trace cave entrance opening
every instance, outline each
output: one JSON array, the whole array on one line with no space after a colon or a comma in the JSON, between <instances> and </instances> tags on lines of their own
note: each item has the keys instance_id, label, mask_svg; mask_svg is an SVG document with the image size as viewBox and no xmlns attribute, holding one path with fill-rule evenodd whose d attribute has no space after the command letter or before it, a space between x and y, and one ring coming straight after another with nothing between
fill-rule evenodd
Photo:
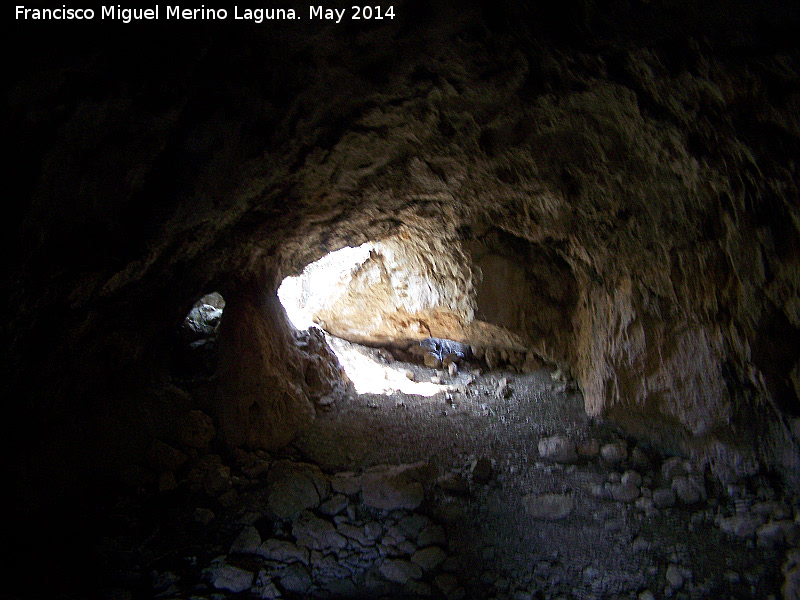
<instances>
[{"instance_id":1,"label":"cave entrance opening","mask_svg":"<svg viewBox=\"0 0 800 600\"><path fill-rule=\"evenodd\" d=\"M197 381L208 377L214 370L216 366L216 348L219 327L226 302L222 295L218 292L213 292L204 295L196 301L181 323L179 330L177 351L173 355L173 369L176 376L185 382Z\"/></svg>"},{"instance_id":2,"label":"cave entrance opening","mask_svg":"<svg viewBox=\"0 0 800 600\"><path fill-rule=\"evenodd\" d=\"M346 247L330 253L309 265L297 276L285 277L278 290L278 296L292 325L299 331L318 326L325 334L326 340L359 394L391 394L397 392L430 397L447 389L445 385L429 381L415 381L412 373L395 362L393 354L386 347L399 349L409 343L409 327L413 330L417 323L407 323L401 316L407 313L407 305L422 306L440 300L435 290L437 284L420 275L418 266L396 251L396 243L369 242L356 247Z\"/></svg>"}]
</instances>

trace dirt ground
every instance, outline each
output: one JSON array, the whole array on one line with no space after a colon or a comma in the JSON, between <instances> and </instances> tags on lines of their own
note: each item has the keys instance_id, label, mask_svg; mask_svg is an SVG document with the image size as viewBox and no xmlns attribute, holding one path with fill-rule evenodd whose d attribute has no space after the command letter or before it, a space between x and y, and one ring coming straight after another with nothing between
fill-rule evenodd
<instances>
[{"instance_id":1,"label":"dirt ground","mask_svg":"<svg viewBox=\"0 0 800 600\"><path fill-rule=\"evenodd\" d=\"M160 479L157 490L139 489L107 503L66 509L58 518L72 533L54 540L39 532L15 544L17 562L12 564L11 597L120 600L159 598L185 600L339 598L429 598L437 600L629 599L796 599L796 590L782 590L784 563L798 551L798 497L786 495L776 481L759 475L722 490L704 473L695 474L703 495L692 503L675 499L657 507L653 502L670 482L664 470L677 462L585 415L580 390L560 373L546 367L526 374L514 369L487 370L485 364L460 360L454 372L396 360L385 351L328 340L363 372L372 369L387 381L413 384L426 395L405 392L357 393L351 384L320 400L316 421L292 445L277 453L239 451L195 456L176 474L172 486ZM341 472L361 473L373 466L423 463L436 467L421 504L409 510L380 510L366 506L360 495L327 488L299 515L279 519L274 513L274 466L280 464L299 482L306 472L333 483ZM436 548L397 537L398 526L416 521L447 534L435 540ZM554 436L570 440L579 451L563 461L541 456L540 441ZM569 507L560 515L537 514L530 504L551 494ZM316 549L299 534L298 522L314 523L326 537ZM347 542L337 533L352 531L382 532L374 541ZM415 565L433 552L447 558L423 574ZM276 560L266 554L261 542L296 553ZM279 501L306 502L308 497L290 486ZM608 444L626 451L620 460L604 453ZM387 565L406 567L407 572L387 571ZM632 496L620 499L615 494L633 489ZM340 571L350 587L341 587ZM635 486L619 487L633 478Z\"/></svg>"},{"instance_id":2,"label":"dirt ground","mask_svg":"<svg viewBox=\"0 0 800 600\"><path fill-rule=\"evenodd\" d=\"M455 375L418 364L393 361L385 366L401 373L413 373L413 381L442 383L445 389L429 397L396 392L389 394L339 394L329 410L319 414L314 426L293 444L305 460L320 465L326 472L357 471L375 464L427 461L436 466L441 477L451 474L469 483L469 495L439 493L425 507L431 515L447 523L451 550L460 558L463 578L476 597L551 598L637 598L651 590L655 598L780 598L782 555L779 548L757 547L752 539L732 539L714 526L714 519L734 505L733 498L714 498L689 506L642 510L634 504L597 497L597 487L634 467L629 461L611 466L596 455L561 464L541 458L537 447L540 438L562 433L580 443L625 441L631 451L637 443L622 438L612 427L591 421L584 412L582 396L575 386L547 367L532 373L500 370L485 372L485 365L463 362ZM528 494L561 493L573 497L574 509L567 518L552 521L531 518L525 511L523 498ZM663 457L641 444L637 470L651 488L657 486ZM386 352L339 342L379 363L386 363ZM777 497L780 493L763 481L750 483L753 496ZM489 481L478 483L473 472L481 459L488 459L492 466ZM665 580L670 564L681 569L683 583L678 587Z\"/></svg>"}]
</instances>

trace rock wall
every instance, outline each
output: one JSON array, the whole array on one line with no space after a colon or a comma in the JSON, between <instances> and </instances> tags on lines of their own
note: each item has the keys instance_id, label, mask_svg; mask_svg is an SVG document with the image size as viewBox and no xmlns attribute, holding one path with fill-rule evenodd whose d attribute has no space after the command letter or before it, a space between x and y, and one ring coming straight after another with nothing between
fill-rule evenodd
<instances>
[{"instance_id":1,"label":"rock wall","mask_svg":"<svg viewBox=\"0 0 800 600\"><path fill-rule=\"evenodd\" d=\"M313 314L313 319L333 335L356 342L375 344L407 341L435 337L462 336L464 330L472 320L474 309L473 273L456 240L448 240L430 236L427 231L418 236L412 231L405 231L376 243L368 258L353 271Z\"/></svg>"},{"instance_id":2,"label":"rock wall","mask_svg":"<svg viewBox=\"0 0 800 600\"><path fill-rule=\"evenodd\" d=\"M343 382L343 374L337 360L327 347L323 338L311 332L304 335L293 336L291 326L277 296L277 279L267 260L256 253L251 270L244 275L239 275L226 296L227 300L219 334L219 358L217 395L211 409L217 419L224 442L230 447L273 449L285 446L315 418L313 402L332 390L335 385Z\"/></svg>"},{"instance_id":3,"label":"rock wall","mask_svg":"<svg viewBox=\"0 0 800 600\"><path fill-rule=\"evenodd\" d=\"M546 361L563 365L573 364L575 359L573 322L573 315L577 300L577 286L572 269L558 253L542 244L533 244L525 240L488 227L485 232L476 232L475 239L468 244L471 259L481 274L476 293L477 314L479 318L517 334L524 345Z\"/></svg>"}]
</instances>

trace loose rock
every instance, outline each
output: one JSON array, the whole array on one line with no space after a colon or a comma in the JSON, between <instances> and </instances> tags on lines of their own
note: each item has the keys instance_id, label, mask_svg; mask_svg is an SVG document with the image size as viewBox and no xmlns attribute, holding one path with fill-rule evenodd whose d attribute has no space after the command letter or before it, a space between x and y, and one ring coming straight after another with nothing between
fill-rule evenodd
<instances>
[{"instance_id":1,"label":"loose rock","mask_svg":"<svg viewBox=\"0 0 800 600\"><path fill-rule=\"evenodd\" d=\"M705 498L705 488L702 481L698 478L694 477L680 476L676 476L672 481L671 488L679 499L685 504L694 504L701 501Z\"/></svg>"},{"instance_id":2,"label":"loose rock","mask_svg":"<svg viewBox=\"0 0 800 600\"><path fill-rule=\"evenodd\" d=\"M380 573L389 580L398 583L405 583L413 579L419 579L423 576L421 567L409 561L400 559L390 560L384 560L379 569Z\"/></svg>"},{"instance_id":3,"label":"loose rock","mask_svg":"<svg viewBox=\"0 0 800 600\"><path fill-rule=\"evenodd\" d=\"M615 464L623 461L627 456L627 444L623 441L604 444L600 450L600 454L603 460L608 463Z\"/></svg>"},{"instance_id":4,"label":"loose rock","mask_svg":"<svg viewBox=\"0 0 800 600\"><path fill-rule=\"evenodd\" d=\"M415 509L420 506L424 498L424 483L431 482L435 477L435 469L425 462L408 465L388 466L380 466L367 470L361 478L361 489L363 502L368 506L385 510L402 509Z\"/></svg>"},{"instance_id":5,"label":"loose rock","mask_svg":"<svg viewBox=\"0 0 800 600\"><path fill-rule=\"evenodd\" d=\"M412 555L410 561L422 568L422 570L426 572L434 570L446 560L447 554L440 548L436 546L431 546L416 552Z\"/></svg>"},{"instance_id":6,"label":"loose rock","mask_svg":"<svg viewBox=\"0 0 800 600\"><path fill-rule=\"evenodd\" d=\"M746 515L737 515L731 517L719 519L718 526L723 532L733 536L743 538L752 537L763 522L762 518L756 516Z\"/></svg>"},{"instance_id":7,"label":"loose rock","mask_svg":"<svg viewBox=\"0 0 800 600\"><path fill-rule=\"evenodd\" d=\"M275 462L269 472L267 480L269 485L268 504L273 513L280 518L292 518L304 510L317 507L330 492L330 483L317 466L283 460Z\"/></svg>"},{"instance_id":8,"label":"loose rock","mask_svg":"<svg viewBox=\"0 0 800 600\"><path fill-rule=\"evenodd\" d=\"M668 583L671 587L675 589L679 589L683 586L684 580L681 570L678 566L674 564L670 564L666 572L666 579Z\"/></svg>"},{"instance_id":9,"label":"loose rock","mask_svg":"<svg viewBox=\"0 0 800 600\"><path fill-rule=\"evenodd\" d=\"M204 575L214 588L221 590L226 590L234 593L238 593L250 589L254 578L254 573L237 567L220 562L212 565L204 571Z\"/></svg>"},{"instance_id":10,"label":"loose rock","mask_svg":"<svg viewBox=\"0 0 800 600\"><path fill-rule=\"evenodd\" d=\"M476 463L472 472L473 478L476 483L485 484L489 482L493 476L493 470L491 462L488 458L482 456Z\"/></svg>"},{"instance_id":11,"label":"loose rock","mask_svg":"<svg viewBox=\"0 0 800 600\"><path fill-rule=\"evenodd\" d=\"M306 568L301 563L292 563L280 578L280 584L285 590L295 594L301 595L306 594L311 586L312 582L311 578Z\"/></svg>"},{"instance_id":12,"label":"loose rock","mask_svg":"<svg viewBox=\"0 0 800 600\"><path fill-rule=\"evenodd\" d=\"M538 443L538 450L541 457L550 460L557 462L567 463L575 461L577 458L576 443L563 435L555 435L549 437L541 438Z\"/></svg>"}]
</instances>

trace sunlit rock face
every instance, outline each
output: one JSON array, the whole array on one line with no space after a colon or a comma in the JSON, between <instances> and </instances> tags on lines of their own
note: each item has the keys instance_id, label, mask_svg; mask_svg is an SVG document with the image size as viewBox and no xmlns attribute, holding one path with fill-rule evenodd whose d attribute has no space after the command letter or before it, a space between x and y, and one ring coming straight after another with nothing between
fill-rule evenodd
<instances>
[{"instance_id":1,"label":"sunlit rock face","mask_svg":"<svg viewBox=\"0 0 800 600\"><path fill-rule=\"evenodd\" d=\"M794 3L727 7L723 13L700 1L677 15L669 2L591 4L576 1L541 10L498 1L488 8L400 2L395 20L372 28L291 23L279 28L193 27L178 40L172 30L156 30L145 48L138 35L81 36L69 49L22 43L36 32L20 24L18 46L29 49L10 77L7 138L15 151L9 166L23 192L8 217L11 247L5 258L4 378L15 401L14 466L30 493L52 488L50 475L62 472L57 488L79 489L82 481L136 460L159 430L164 407L155 393L169 380L170 340L197 298L218 289L229 302L219 332L224 385L203 397L228 444L281 445L311 418L308 395L297 382L303 368L286 369L291 332L274 295L278 282L334 249L415 235L396 252L445 243L445 279L428 288L449 311L425 316L430 335L472 319L503 328L540 356L570 368L585 396L587 411L693 452L741 445L788 476L798 473L797 429L800 362L800 209L798 199L798 58L792 35L799 21ZM407 300L393 296L399 329L409 332L414 323ZM253 292L248 274L259 261L270 274L266 292ZM392 257L371 260L363 277L391 276Z\"/></svg>"},{"instance_id":2,"label":"sunlit rock face","mask_svg":"<svg viewBox=\"0 0 800 600\"><path fill-rule=\"evenodd\" d=\"M450 339L472 345L524 350L525 346L520 336L514 333L515 327L508 328L475 318L475 307L487 304L489 319L502 321L500 307L515 307L509 291L524 295L524 288L508 287L508 280L495 286L506 288L486 302L479 290L503 279L506 273L492 268L485 273L465 254L458 239L442 239L434 229L418 235L409 231L352 249L342 249L308 266L301 275L281 284L294 289L285 302L297 307L310 324L316 324L331 334L353 342L374 345L404 346L410 342L432 337Z\"/></svg>"}]
</instances>

